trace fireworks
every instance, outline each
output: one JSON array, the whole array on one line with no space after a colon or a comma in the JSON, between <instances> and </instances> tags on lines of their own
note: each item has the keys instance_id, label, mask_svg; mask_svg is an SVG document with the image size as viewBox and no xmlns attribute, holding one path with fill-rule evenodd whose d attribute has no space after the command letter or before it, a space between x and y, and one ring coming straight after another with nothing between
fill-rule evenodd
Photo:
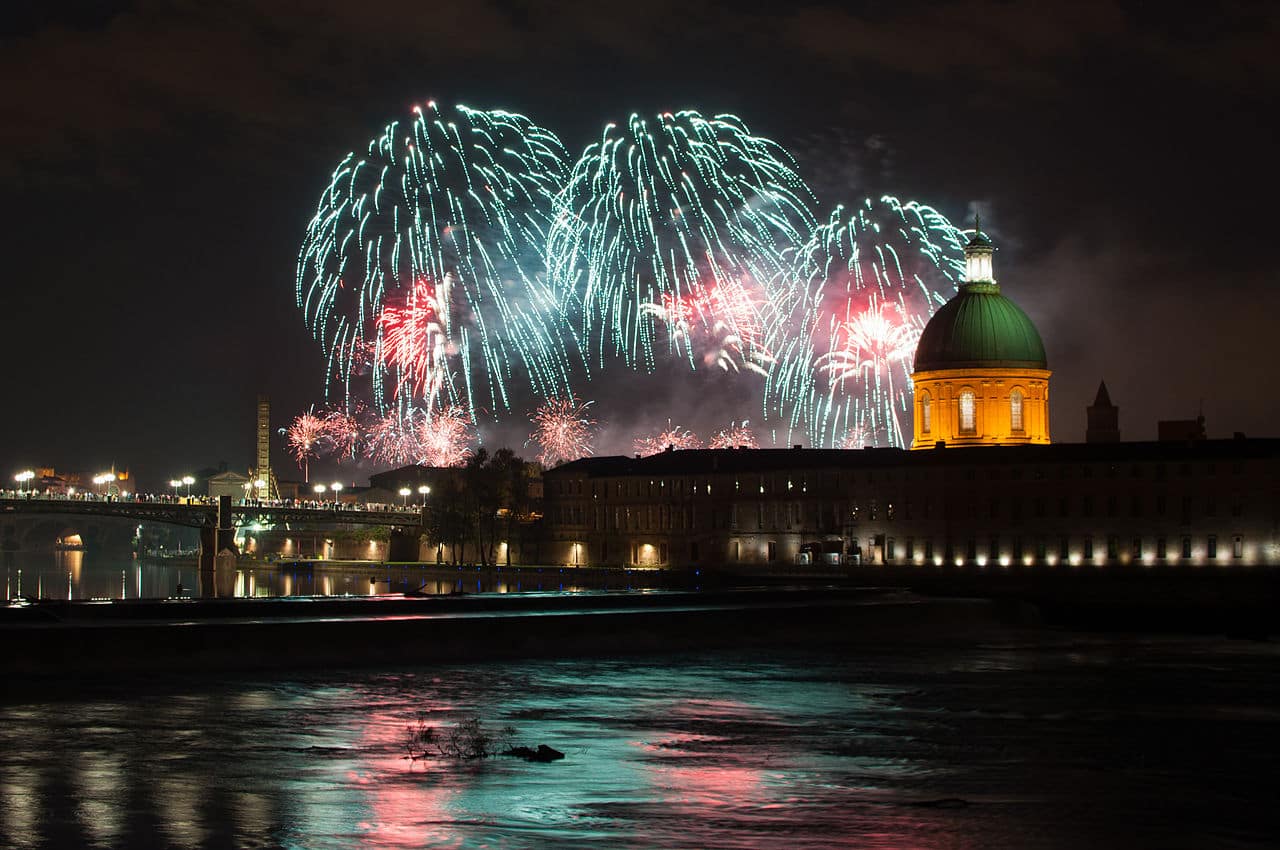
<instances>
[{"instance_id":1,"label":"fireworks","mask_svg":"<svg viewBox=\"0 0 1280 850\"><path fill-rule=\"evenodd\" d=\"M772 357L764 343L761 314L764 301L753 293L753 287L741 280L729 280L707 287L696 286L690 294L680 297L664 294L662 305L646 304L641 306L642 313L659 317L665 324L672 340L683 342L690 353L698 347L702 352L702 363L707 366L715 365L726 371L738 371L743 368L763 374Z\"/></svg>"},{"instance_id":2,"label":"fireworks","mask_svg":"<svg viewBox=\"0 0 1280 850\"><path fill-rule=\"evenodd\" d=\"M298 415L287 428L281 429L281 433L285 436L286 447L297 463L304 468L304 481L309 481L309 460L319 457L323 438L326 432L324 420L310 412Z\"/></svg>"},{"instance_id":3,"label":"fireworks","mask_svg":"<svg viewBox=\"0 0 1280 850\"><path fill-rule=\"evenodd\" d=\"M658 454L665 451L670 447L675 450L688 450L702 448L702 442L693 432L678 425L674 425L668 420L666 429L655 434L637 437L633 444L635 452L643 456Z\"/></svg>"},{"instance_id":4,"label":"fireworks","mask_svg":"<svg viewBox=\"0 0 1280 850\"><path fill-rule=\"evenodd\" d=\"M852 212L838 207L797 255L792 287L782 287L778 310L785 333L778 335L766 393L778 411L788 411L792 423L805 429L816 446L847 442L842 433L858 434L865 444L903 446L910 432L912 359L918 335L933 312L952 295L963 271L963 234L933 208L884 196L878 204L869 200Z\"/></svg>"},{"instance_id":5,"label":"fireworks","mask_svg":"<svg viewBox=\"0 0 1280 850\"><path fill-rule=\"evenodd\" d=\"M416 425L417 453L417 464L435 467L451 467L464 465L471 454L472 425L464 410L455 404L441 410L419 416Z\"/></svg>"},{"instance_id":6,"label":"fireworks","mask_svg":"<svg viewBox=\"0 0 1280 850\"><path fill-rule=\"evenodd\" d=\"M345 411L333 410L323 416L324 428L324 439L328 452L340 461L356 458L363 445L363 428L358 413L349 413Z\"/></svg>"},{"instance_id":7,"label":"fireworks","mask_svg":"<svg viewBox=\"0 0 1280 850\"><path fill-rule=\"evenodd\" d=\"M541 461L548 466L593 453L593 425L570 385L618 369L654 372L673 361L691 370L718 369L754 402L767 427L803 434L814 446L858 444L903 446L910 431L912 354L924 322L950 297L963 272L963 234L932 207L886 197L850 208L837 205L824 224L814 218L815 201L790 154L734 116L682 111L608 125L572 167L559 138L522 115L427 104L407 121L390 123L360 154L349 154L334 171L307 229L297 265L296 298L327 359L328 392L341 394L344 413L326 414L322 433L289 445L301 463L322 455L438 465L463 462L482 420L497 421L532 398L549 400L531 416ZM676 427L635 442L642 453L698 445L691 432ZM758 445L746 422L719 431L710 445Z\"/></svg>"},{"instance_id":8,"label":"fireworks","mask_svg":"<svg viewBox=\"0 0 1280 850\"><path fill-rule=\"evenodd\" d=\"M578 161L560 198L548 248L549 269L563 301L582 313L573 317L596 364L616 354L629 366L653 369L658 323L668 324L669 351L697 366L689 324L696 319L720 342L710 358L718 363L722 356L753 364L765 353L755 350L756 311L747 307L770 300L767 286L785 265L784 251L805 239L813 223L808 192L787 154L774 142L755 135L734 115L707 118L693 111L660 114L653 122L633 113L625 128L610 124ZM727 294L736 286L754 288L759 294ZM718 310L717 297L737 306Z\"/></svg>"},{"instance_id":9,"label":"fireworks","mask_svg":"<svg viewBox=\"0 0 1280 850\"><path fill-rule=\"evenodd\" d=\"M365 436L365 456L377 463L389 466L400 466L418 462L422 454L418 438L418 423L414 421L417 417L412 415L404 417L397 411L392 411L377 418L369 424Z\"/></svg>"},{"instance_id":10,"label":"fireworks","mask_svg":"<svg viewBox=\"0 0 1280 850\"><path fill-rule=\"evenodd\" d=\"M542 447L537 460L546 468L593 454L591 428L597 423L587 415L587 409L593 402L580 403L574 396L563 399L552 398L538 408L530 418L534 425L534 431L528 439Z\"/></svg>"},{"instance_id":11,"label":"fireworks","mask_svg":"<svg viewBox=\"0 0 1280 850\"><path fill-rule=\"evenodd\" d=\"M567 350L554 302L541 275L553 198L567 176L567 155L556 136L517 113L438 107L431 102L408 122L394 122L370 142L364 155L349 154L336 168L308 227L298 260L296 297L314 337L323 344L331 384L340 388L348 404L367 391L379 412L414 406L425 409L460 404L469 411L509 409L509 382L518 377L533 391L548 396L567 387Z\"/></svg>"},{"instance_id":12,"label":"fireworks","mask_svg":"<svg viewBox=\"0 0 1280 850\"><path fill-rule=\"evenodd\" d=\"M869 432L864 423L859 422L852 425L846 432L839 445L840 449L853 450L862 449L869 445L874 445L874 435Z\"/></svg>"},{"instance_id":13,"label":"fireworks","mask_svg":"<svg viewBox=\"0 0 1280 850\"><path fill-rule=\"evenodd\" d=\"M740 424L732 422L729 427L718 432L712 438L708 444L708 448L715 449L744 448L757 449L759 445L754 433L749 427L749 421L744 421Z\"/></svg>"},{"instance_id":14,"label":"fireworks","mask_svg":"<svg viewBox=\"0 0 1280 850\"><path fill-rule=\"evenodd\" d=\"M448 309L438 296L436 288L420 277L410 290L403 305L384 305L376 323L382 336L379 358L381 364L394 369L399 378L396 384L396 396L403 394L409 399L419 398L428 409L435 403L448 377L446 359L447 340L439 316Z\"/></svg>"}]
</instances>

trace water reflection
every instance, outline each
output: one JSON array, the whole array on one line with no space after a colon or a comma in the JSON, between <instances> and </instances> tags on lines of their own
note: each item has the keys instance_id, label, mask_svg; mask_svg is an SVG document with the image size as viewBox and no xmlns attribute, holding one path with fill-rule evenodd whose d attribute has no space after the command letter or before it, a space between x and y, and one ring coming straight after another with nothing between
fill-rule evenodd
<instances>
[{"instance_id":1,"label":"water reflection","mask_svg":"<svg viewBox=\"0 0 1280 850\"><path fill-rule=\"evenodd\" d=\"M655 570L609 572L552 567L474 568L391 565L377 563L331 564L270 564L243 560L232 570L220 570L214 580L199 571L193 560L146 561L89 554L79 550L17 557L5 567L5 600L22 597L49 599L152 599L179 596L259 597L397 594L414 591L432 594L467 593L509 593L539 591L599 589L644 589L670 587L671 577Z\"/></svg>"},{"instance_id":2,"label":"water reflection","mask_svg":"<svg viewBox=\"0 0 1280 850\"><path fill-rule=\"evenodd\" d=\"M1229 823L1233 847L1270 846L1278 823L1271 806L1255 802L1269 772L1280 716L1247 708L1280 703L1275 647L1187 642L1082 645L1050 636L1038 643L906 652L880 648L769 656L728 653L612 661L576 660L307 676L290 680L80 684L62 694L20 698L13 692L0 707L0 847L279 846L319 848L430 846L754 847L1113 847L1117 836L1136 846L1212 846ZM405 726L421 711L442 727L473 713L493 726L513 724L526 744L546 743L568 753L565 761L541 766L502 758L470 764L436 760L414 766L402 758ZM1109 676L1080 657L1127 660ZM1035 660L1010 665L1011 652Z\"/></svg>"}]
</instances>

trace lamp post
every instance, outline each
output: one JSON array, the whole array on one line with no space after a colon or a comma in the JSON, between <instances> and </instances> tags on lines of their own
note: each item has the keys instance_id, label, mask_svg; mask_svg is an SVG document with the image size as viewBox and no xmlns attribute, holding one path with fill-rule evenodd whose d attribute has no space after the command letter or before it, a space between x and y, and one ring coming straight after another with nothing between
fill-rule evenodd
<instances>
[{"instance_id":1,"label":"lamp post","mask_svg":"<svg viewBox=\"0 0 1280 850\"><path fill-rule=\"evenodd\" d=\"M422 485L417 488L418 493L421 497L421 504L425 505L426 496L430 493L430 487L426 485Z\"/></svg>"},{"instance_id":2,"label":"lamp post","mask_svg":"<svg viewBox=\"0 0 1280 850\"><path fill-rule=\"evenodd\" d=\"M267 485L264 479L258 479L253 482L254 494L256 499L260 501Z\"/></svg>"},{"instance_id":3,"label":"lamp post","mask_svg":"<svg viewBox=\"0 0 1280 850\"><path fill-rule=\"evenodd\" d=\"M312 488L316 496L317 502L323 502L323 495L327 488L325 484L317 484Z\"/></svg>"},{"instance_id":4,"label":"lamp post","mask_svg":"<svg viewBox=\"0 0 1280 850\"><path fill-rule=\"evenodd\" d=\"M178 490L182 485L182 481L179 479L172 479L168 482L170 487L174 490L174 500L177 501L178 499Z\"/></svg>"},{"instance_id":5,"label":"lamp post","mask_svg":"<svg viewBox=\"0 0 1280 850\"><path fill-rule=\"evenodd\" d=\"M189 475L182 477L181 482L186 488L186 494L189 500L190 496L190 488L193 483L195 483L195 478Z\"/></svg>"},{"instance_id":6,"label":"lamp post","mask_svg":"<svg viewBox=\"0 0 1280 850\"><path fill-rule=\"evenodd\" d=\"M105 472L94 477L93 482L97 485L103 487L103 494L108 497L110 496L110 486L111 482L115 481L117 477L114 472Z\"/></svg>"},{"instance_id":7,"label":"lamp post","mask_svg":"<svg viewBox=\"0 0 1280 850\"><path fill-rule=\"evenodd\" d=\"M342 482L335 482L330 485L330 489L333 494L335 510L338 508L338 503L339 495L343 488Z\"/></svg>"},{"instance_id":8,"label":"lamp post","mask_svg":"<svg viewBox=\"0 0 1280 850\"><path fill-rule=\"evenodd\" d=\"M402 497L402 507L407 507L407 498L412 492L409 488L405 487L399 490L399 493Z\"/></svg>"},{"instance_id":9,"label":"lamp post","mask_svg":"<svg viewBox=\"0 0 1280 850\"><path fill-rule=\"evenodd\" d=\"M15 481L19 483L19 492L21 493L23 489L23 485L33 479L36 474L31 470L25 470L18 473L14 476Z\"/></svg>"}]
</instances>

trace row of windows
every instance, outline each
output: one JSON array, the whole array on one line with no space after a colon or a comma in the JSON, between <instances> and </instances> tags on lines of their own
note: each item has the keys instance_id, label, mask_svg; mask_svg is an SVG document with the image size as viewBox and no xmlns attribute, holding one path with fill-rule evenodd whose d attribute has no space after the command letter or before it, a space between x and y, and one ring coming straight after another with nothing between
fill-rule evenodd
<instances>
[{"instance_id":1,"label":"row of windows","mask_svg":"<svg viewBox=\"0 0 1280 850\"><path fill-rule=\"evenodd\" d=\"M992 519L1008 518L1015 522L1022 521L1025 512L1039 519L1049 515L1051 503L1056 509L1056 518L1066 518L1073 515L1073 501L1071 497L1064 496L1052 501L1039 496L1031 500L1015 497L1007 499L993 498L988 501L987 515ZM1190 523L1198 507L1204 517L1217 517L1219 510L1217 497L1209 494L1199 503L1190 496L1183 496L1180 501L1179 517L1183 524ZM1134 495L1124 503L1129 517L1140 518L1146 514L1148 500L1138 495ZM1099 512L1093 496L1087 494L1079 498L1079 515L1090 519ZM1164 494L1157 494L1150 502L1153 516L1166 517L1169 513L1169 501ZM1107 497L1101 506L1106 517L1117 517L1121 515L1121 500L1113 495ZM881 514L879 500L873 499L865 503L867 520L877 521ZM1237 518L1245 516L1244 501L1238 496L1231 499L1230 516ZM967 517L972 519L978 516L980 502L976 499L965 499ZM855 500L850 507L850 520L856 522L862 518L863 510ZM896 518L895 502L885 502L883 516L890 521ZM913 502L906 499L902 504L902 515L907 520L913 520ZM923 519L930 519L932 501L926 499L923 503Z\"/></svg>"},{"instance_id":2,"label":"row of windows","mask_svg":"<svg viewBox=\"0 0 1280 850\"><path fill-rule=\"evenodd\" d=\"M590 515L593 529L691 529L697 527L695 507L666 504L654 504L609 508L600 506L584 509L580 503L555 506L552 514L560 523L582 525ZM824 530L838 525L836 504L813 501L799 502L757 501L753 512L749 504L734 503L708 511L713 528L738 529L744 510L754 514L756 529L822 525ZM989 500L985 514L990 519L1020 523L1025 517L1048 518L1052 505L1056 519L1073 516L1073 499L1063 496L1054 501L1039 497L1030 500L1017 498ZM907 521L913 521L915 512L912 499L900 503L871 499L861 503L857 501L849 503L848 522L895 520L900 516ZM1092 494L1079 497L1078 514L1089 519L1099 514L1114 518L1122 515L1122 504L1128 517L1140 518L1146 515L1148 500L1136 494L1123 503L1117 496L1108 496L1099 507ZM1177 514L1182 525L1190 523L1199 508L1204 517L1217 517L1219 512L1217 497L1210 495L1199 501L1190 496L1182 496ZM1158 493L1150 502L1152 515L1161 518L1169 516L1169 499ZM969 499L964 502L967 518L976 520L980 512L980 500ZM1237 497L1231 501L1230 516L1238 519L1245 515L1244 501ZM923 500L921 518L930 520L932 500Z\"/></svg>"},{"instance_id":3,"label":"row of windows","mask_svg":"<svg viewBox=\"0 0 1280 850\"><path fill-rule=\"evenodd\" d=\"M976 435L976 397L972 390L963 390L959 396L958 431L960 435ZM1010 414L1011 430L1016 434L1024 431L1023 417L1024 395L1020 390L1014 389L1010 395ZM922 421L921 433L928 434L932 431L931 397L923 392L921 401Z\"/></svg>"},{"instance_id":4,"label":"row of windows","mask_svg":"<svg viewBox=\"0 0 1280 850\"><path fill-rule=\"evenodd\" d=\"M737 477L731 482L736 492L740 492L745 488L754 488L762 492L780 492L785 489L807 492L809 487L839 490L863 480L870 483L895 481L898 470L888 468L834 473L751 475ZM589 493L593 498L634 497L669 494L683 496L712 494L712 480L695 478L653 479L629 478L590 482ZM1055 464L1051 466L995 466L987 468L985 477L990 480L1022 480L1025 474L1034 480L1083 478L1090 479L1095 477L1116 478L1125 474L1125 464L1110 463L1093 465ZM1169 464L1164 463L1127 465L1127 476L1137 479L1149 475L1160 481L1168 477L1172 467L1180 477L1189 477L1197 472L1210 477L1217 475L1219 465L1209 461L1198 468L1191 463ZM584 495L584 479L562 480L553 481L551 489L555 495ZM971 481L978 477L979 468L969 467L960 470L940 469L938 479L945 480L955 477ZM903 481L934 481L932 470L901 469ZM1231 475L1241 475L1244 470L1244 463L1235 462L1229 465Z\"/></svg>"}]
</instances>

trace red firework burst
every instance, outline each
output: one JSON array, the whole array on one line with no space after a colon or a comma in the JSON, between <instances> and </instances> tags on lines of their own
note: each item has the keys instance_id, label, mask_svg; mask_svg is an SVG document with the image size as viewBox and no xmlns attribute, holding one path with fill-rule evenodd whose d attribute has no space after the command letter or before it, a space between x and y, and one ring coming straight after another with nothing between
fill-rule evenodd
<instances>
[{"instance_id":1,"label":"red firework burst","mask_svg":"<svg viewBox=\"0 0 1280 850\"><path fill-rule=\"evenodd\" d=\"M324 421L309 411L296 417L288 427L282 430L286 440L286 445L296 462L304 469L304 480L309 480L309 460L320 456L321 442L325 435Z\"/></svg>"},{"instance_id":2,"label":"red firework burst","mask_svg":"<svg viewBox=\"0 0 1280 850\"><path fill-rule=\"evenodd\" d=\"M471 420L460 406L452 405L440 410L420 417L417 423L416 434L420 464L435 467L454 467L464 465L473 452L470 445L473 436Z\"/></svg>"},{"instance_id":3,"label":"red firework burst","mask_svg":"<svg viewBox=\"0 0 1280 850\"><path fill-rule=\"evenodd\" d=\"M359 451L363 442L363 430L358 413L350 413L334 409L323 416L324 440L329 452L340 461L354 458Z\"/></svg>"},{"instance_id":4,"label":"red firework burst","mask_svg":"<svg viewBox=\"0 0 1280 850\"><path fill-rule=\"evenodd\" d=\"M671 447L676 450L686 450L702 448L702 442L693 432L678 425L673 425L669 419L666 429L655 434L637 437L634 441L634 450L643 456L647 456L660 453Z\"/></svg>"},{"instance_id":5,"label":"red firework burst","mask_svg":"<svg viewBox=\"0 0 1280 850\"><path fill-rule=\"evenodd\" d=\"M441 311L436 288L423 278L418 278L402 306L384 306L377 322L381 340L380 356L383 363L397 369L399 378L396 388L397 397L407 391L430 407L439 394L445 380L446 334L440 319Z\"/></svg>"},{"instance_id":6,"label":"red firework burst","mask_svg":"<svg viewBox=\"0 0 1280 850\"><path fill-rule=\"evenodd\" d=\"M566 399L551 398L530 416L535 428L529 439L540 446L539 462L546 468L593 454L591 427L597 423L587 415L587 409L593 402L579 403L573 395Z\"/></svg>"},{"instance_id":7,"label":"red firework burst","mask_svg":"<svg viewBox=\"0 0 1280 850\"><path fill-rule=\"evenodd\" d=\"M394 411L375 420L369 425L365 437L365 456L376 462L392 466L404 465L417 462L420 455L416 431L412 417L406 422L399 413Z\"/></svg>"},{"instance_id":8,"label":"red firework burst","mask_svg":"<svg viewBox=\"0 0 1280 850\"><path fill-rule=\"evenodd\" d=\"M723 449L739 447L755 449L760 447L753 431L749 427L749 422L744 420L741 424L734 422L727 428L720 431L710 440L708 447L714 449Z\"/></svg>"}]
</instances>

